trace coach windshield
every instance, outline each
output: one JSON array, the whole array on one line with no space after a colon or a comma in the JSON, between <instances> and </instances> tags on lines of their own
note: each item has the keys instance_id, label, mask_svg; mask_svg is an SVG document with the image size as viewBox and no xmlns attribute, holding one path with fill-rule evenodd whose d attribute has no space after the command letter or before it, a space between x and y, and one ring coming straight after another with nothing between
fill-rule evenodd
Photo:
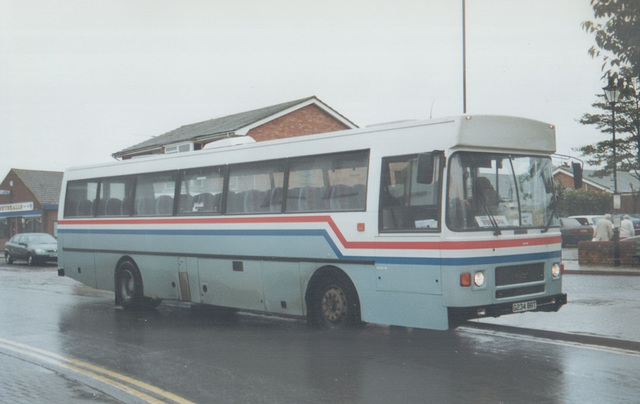
<instances>
[{"instance_id":1,"label":"coach windshield","mask_svg":"<svg viewBox=\"0 0 640 404\"><path fill-rule=\"evenodd\" d=\"M446 222L449 228L457 231L492 230L499 235L502 229L518 228L544 228L550 225L558 225L554 208L555 198L552 175L552 164L549 157L471 152L458 152L450 158L448 173L447 203Z\"/></svg>"}]
</instances>

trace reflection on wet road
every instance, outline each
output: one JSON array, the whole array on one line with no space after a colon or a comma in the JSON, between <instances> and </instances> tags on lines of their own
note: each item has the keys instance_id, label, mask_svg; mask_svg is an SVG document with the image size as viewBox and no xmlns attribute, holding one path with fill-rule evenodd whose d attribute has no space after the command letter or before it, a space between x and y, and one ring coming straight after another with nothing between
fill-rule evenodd
<instances>
[{"instance_id":1,"label":"reflection on wet road","mask_svg":"<svg viewBox=\"0 0 640 404\"><path fill-rule=\"evenodd\" d=\"M185 305L161 305L157 311L148 313L124 311L114 308L112 293L96 291L79 285L70 279L55 277L55 269L31 270L0 268L0 321L3 325L0 337L95 365L145 382L195 402L309 402L313 401L368 402L408 401L413 402L578 402L620 402L634 400L640 388L640 353L561 342L462 327L455 331L444 332L371 326L343 331L326 331L308 327L303 321L242 314L234 320L218 320L208 310L194 310Z\"/></svg>"}]
</instances>

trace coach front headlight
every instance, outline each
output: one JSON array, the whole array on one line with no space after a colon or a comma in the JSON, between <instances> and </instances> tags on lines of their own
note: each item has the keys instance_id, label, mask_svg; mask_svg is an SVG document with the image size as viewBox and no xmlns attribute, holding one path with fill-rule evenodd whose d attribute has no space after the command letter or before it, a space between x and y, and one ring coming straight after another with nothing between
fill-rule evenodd
<instances>
[{"instance_id":1,"label":"coach front headlight","mask_svg":"<svg viewBox=\"0 0 640 404\"><path fill-rule=\"evenodd\" d=\"M484 285L485 281L485 276L484 271L477 271L479 272L475 272L474 277L473 276L474 283L477 287L481 287Z\"/></svg>"},{"instance_id":2,"label":"coach front headlight","mask_svg":"<svg viewBox=\"0 0 640 404\"><path fill-rule=\"evenodd\" d=\"M561 274L561 266L559 263L555 263L552 265L551 272L553 278L559 278Z\"/></svg>"}]
</instances>

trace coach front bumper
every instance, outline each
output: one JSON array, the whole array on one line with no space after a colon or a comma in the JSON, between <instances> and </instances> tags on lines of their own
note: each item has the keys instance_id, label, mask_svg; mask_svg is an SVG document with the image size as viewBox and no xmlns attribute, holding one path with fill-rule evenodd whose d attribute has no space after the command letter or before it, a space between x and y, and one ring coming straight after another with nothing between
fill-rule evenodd
<instances>
[{"instance_id":1,"label":"coach front bumper","mask_svg":"<svg viewBox=\"0 0 640 404\"><path fill-rule=\"evenodd\" d=\"M513 302L471 307L449 307L448 310L450 318L458 321L478 318L493 317L497 317L508 314L514 314L528 311L545 312L557 312L561 307L567 303L567 294L560 294L532 299L525 299ZM534 307L533 302L535 302L535 308L527 308Z\"/></svg>"}]
</instances>

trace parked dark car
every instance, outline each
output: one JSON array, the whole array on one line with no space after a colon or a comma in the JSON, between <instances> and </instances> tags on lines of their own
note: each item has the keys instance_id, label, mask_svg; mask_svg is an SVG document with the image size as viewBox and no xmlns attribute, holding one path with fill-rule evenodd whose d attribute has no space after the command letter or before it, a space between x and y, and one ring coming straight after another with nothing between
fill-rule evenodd
<instances>
[{"instance_id":1,"label":"parked dark car","mask_svg":"<svg viewBox=\"0 0 640 404\"><path fill-rule=\"evenodd\" d=\"M585 225L581 224L576 218L560 218L561 228L562 246L571 245L577 245L579 241L588 241L592 240L594 232L593 227L587 224Z\"/></svg>"},{"instance_id":2,"label":"parked dark car","mask_svg":"<svg viewBox=\"0 0 640 404\"><path fill-rule=\"evenodd\" d=\"M22 233L14 236L5 244L5 259L6 263L11 264L16 260L24 260L30 265L40 262L57 261L57 240L52 236L46 233Z\"/></svg>"},{"instance_id":3,"label":"parked dark car","mask_svg":"<svg viewBox=\"0 0 640 404\"><path fill-rule=\"evenodd\" d=\"M634 226L635 233L636 235L640 235L640 217L632 215L630 215L630 218Z\"/></svg>"}]
</instances>

